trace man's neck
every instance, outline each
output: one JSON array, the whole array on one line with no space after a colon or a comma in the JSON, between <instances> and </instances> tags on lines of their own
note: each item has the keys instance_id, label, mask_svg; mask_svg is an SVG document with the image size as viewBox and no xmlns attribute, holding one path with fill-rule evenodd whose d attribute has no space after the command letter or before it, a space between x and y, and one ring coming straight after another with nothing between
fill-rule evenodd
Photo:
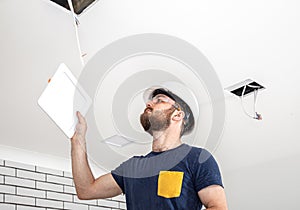
<instances>
[{"instance_id":1,"label":"man's neck","mask_svg":"<svg viewBox=\"0 0 300 210\"><path fill-rule=\"evenodd\" d=\"M169 150L177 147L182 144L182 142L179 136L180 135L173 135L165 131L164 132L160 131L161 132L154 132L153 134L152 151L156 152L160 152Z\"/></svg>"}]
</instances>

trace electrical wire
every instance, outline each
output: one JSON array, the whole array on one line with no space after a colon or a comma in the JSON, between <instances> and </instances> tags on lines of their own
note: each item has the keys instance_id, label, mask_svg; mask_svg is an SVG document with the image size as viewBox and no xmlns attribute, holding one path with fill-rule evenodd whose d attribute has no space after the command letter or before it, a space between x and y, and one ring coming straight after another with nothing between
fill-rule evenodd
<instances>
[{"instance_id":1,"label":"electrical wire","mask_svg":"<svg viewBox=\"0 0 300 210\"><path fill-rule=\"evenodd\" d=\"M242 92L241 99L241 105L244 112L247 116L254 119L261 120L261 115L256 112L257 96L258 90L260 87L261 86L245 85ZM244 97L246 88L247 86L252 88L256 88L254 90L254 99L253 108L254 114L253 116L248 113L245 108L243 102Z\"/></svg>"},{"instance_id":2,"label":"electrical wire","mask_svg":"<svg viewBox=\"0 0 300 210\"><path fill-rule=\"evenodd\" d=\"M256 109L257 99L257 95L258 91L256 88L254 91L254 105L253 103L254 116L256 116Z\"/></svg>"},{"instance_id":3,"label":"electrical wire","mask_svg":"<svg viewBox=\"0 0 300 210\"><path fill-rule=\"evenodd\" d=\"M76 39L79 52L80 58L82 65L83 66L84 66L84 62L82 54L82 52L79 39L78 31L78 27L80 23L74 11L73 5L71 0L68 0L68 2L72 15L73 19L73 23L75 28ZM97 166L102 169L107 170L99 164L98 164L96 160L95 160L87 154L86 149L87 151L86 145L82 145L81 142L79 142L83 151L85 152L89 160L95 164Z\"/></svg>"},{"instance_id":4,"label":"electrical wire","mask_svg":"<svg viewBox=\"0 0 300 210\"><path fill-rule=\"evenodd\" d=\"M247 85L245 85L242 92L241 99L241 105L244 112L248 117L252 118L254 117L250 115L250 113L249 115L245 109L243 102L245 92Z\"/></svg>"},{"instance_id":5,"label":"electrical wire","mask_svg":"<svg viewBox=\"0 0 300 210\"><path fill-rule=\"evenodd\" d=\"M74 11L73 4L72 5L72 0L68 0L68 3L72 14L74 27L75 27L75 31L77 44L78 50L79 50L80 60L82 64L83 67L85 63L84 64L83 56L80 44L78 31L78 27L80 23Z\"/></svg>"}]
</instances>

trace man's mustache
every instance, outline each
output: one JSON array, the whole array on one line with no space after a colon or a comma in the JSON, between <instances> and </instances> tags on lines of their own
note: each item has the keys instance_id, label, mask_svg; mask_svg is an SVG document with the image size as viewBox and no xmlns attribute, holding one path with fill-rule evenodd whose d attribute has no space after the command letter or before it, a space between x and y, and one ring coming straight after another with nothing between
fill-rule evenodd
<instances>
[{"instance_id":1,"label":"man's mustache","mask_svg":"<svg viewBox=\"0 0 300 210\"><path fill-rule=\"evenodd\" d=\"M148 110L152 112L154 110L152 109L154 108L148 107L144 109L144 113L146 113Z\"/></svg>"}]
</instances>

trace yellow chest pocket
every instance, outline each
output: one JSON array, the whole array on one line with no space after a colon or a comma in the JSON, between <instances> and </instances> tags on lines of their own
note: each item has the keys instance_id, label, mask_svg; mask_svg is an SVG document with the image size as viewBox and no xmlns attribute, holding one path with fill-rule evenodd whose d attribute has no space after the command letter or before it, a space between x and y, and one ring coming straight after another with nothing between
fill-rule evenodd
<instances>
[{"instance_id":1,"label":"yellow chest pocket","mask_svg":"<svg viewBox=\"0 0 300 210\"><path fill-rule=\"evenodd\" d=\"M158 179L158 189L157 193L158 195L166 198L170 198L179 197L181 192L183 178L184 172L174 171L160 171Z\"/></svg>"}]
</instances>

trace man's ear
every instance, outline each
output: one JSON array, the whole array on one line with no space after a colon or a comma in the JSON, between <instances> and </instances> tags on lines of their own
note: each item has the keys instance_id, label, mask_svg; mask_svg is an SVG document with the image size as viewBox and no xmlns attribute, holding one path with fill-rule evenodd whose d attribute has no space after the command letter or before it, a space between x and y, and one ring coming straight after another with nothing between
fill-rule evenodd
<instances>
[{"instance_id":1,"label":"man's ear","mask_svg":"<svg viewBox=\"0 0 300 210\"><path fill-rule=\"evenodd\" d=\"M182 111L175 111L174 115L172 119L175 121L179 121L183 119L185 115L186 114Z\"/></svg>"}]
</instances>

